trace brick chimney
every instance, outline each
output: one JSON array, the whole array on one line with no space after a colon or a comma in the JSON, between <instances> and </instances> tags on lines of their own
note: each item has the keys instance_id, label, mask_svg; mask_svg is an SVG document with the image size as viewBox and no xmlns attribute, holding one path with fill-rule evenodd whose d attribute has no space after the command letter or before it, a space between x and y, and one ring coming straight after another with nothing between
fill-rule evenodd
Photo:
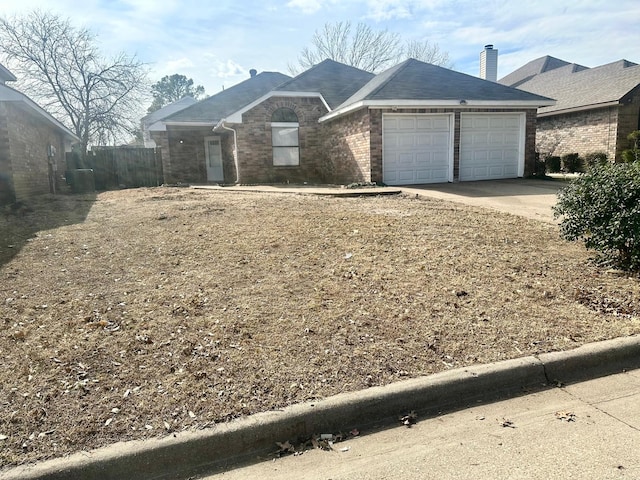
<instances>
[{"instance_id":1,"label":"brick chimney","mask_svg":"<svg viewBox=\"0 0 640 480\"><path fill-rule=\"evenodd\" d=\"M480 78L494 82L498 81L497 80L497 72L498 54L498 50L493 48L493 45L485 45L484 50L480 54Z\"/></svg>"}]
</instances>

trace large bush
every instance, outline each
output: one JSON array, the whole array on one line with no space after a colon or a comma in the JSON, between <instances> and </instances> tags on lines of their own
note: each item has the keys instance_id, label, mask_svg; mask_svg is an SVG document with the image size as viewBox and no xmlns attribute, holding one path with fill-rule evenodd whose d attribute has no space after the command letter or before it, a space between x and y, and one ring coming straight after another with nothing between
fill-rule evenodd
<instances>
[{"instance_id":1,"label":"large bush","mask_svg":"<svg viewBox=\"0 0 640 480\"><path fill-rule=\"evenodd\" d=\"M583 240L586 247L597 252L597 257L602 263L628 270L640 271L640 163L595 165L589 172L572 181L568 186L559 191L557 204L554 208L555 218L562 217L560 226L562 236L568 240Z\"/></svg>"}]
</instances>

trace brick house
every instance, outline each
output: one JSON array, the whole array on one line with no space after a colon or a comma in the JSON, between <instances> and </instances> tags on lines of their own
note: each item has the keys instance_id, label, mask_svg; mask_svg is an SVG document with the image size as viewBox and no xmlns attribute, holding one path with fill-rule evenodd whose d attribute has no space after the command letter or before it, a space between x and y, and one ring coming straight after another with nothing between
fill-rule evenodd
<instances>
[{"instance_id":1,"label":"brick house","mask_svg":"<svg viewBox=\"0 0 640 480\"><path fill-rule=\"evenodd\" d=\"M35 195L50 193L55 193L62 183L62 174L65 170L65 152L70 150L71 144L80 141L78 137L22 93L6 85L7 82L16 80L15 76L0 64L0 205L20 201Z\"/></svg>"},{"instance_id":2,"label":"brick house","mask_svg":"<svg viewBox=\"0 0 640 480\"><path fill-rule=\"evenodd\" d=\"M164 131L152 132L152 137L162 148L165 181L192 183L303 183L332 183L375 182L395 185L521 177L534 172L536 113L538 107L552 105L554 100L415 60L411 59L376 75L328 59L293 78L271 72L255 74L245 81L162 120Z\"/></svg>"},{"instance_id":3,"label":"brick house","mask_svg":"<svg viewBox=\"0 0 640 480\"><path fill-rule=\"evenodd\" d=\"M556 105L542 106L538 111L537 148L540 152L559 156L571 153L578 153L583 156L589 153L605 151L610 159L619 159L622 151L630 147L627 137L631 131L640 130L640 65L624 60L592 68L568 62L549 56L545 56L530 62L500 80L502 84L556 99Z\"/></svg>"}]
</instances>

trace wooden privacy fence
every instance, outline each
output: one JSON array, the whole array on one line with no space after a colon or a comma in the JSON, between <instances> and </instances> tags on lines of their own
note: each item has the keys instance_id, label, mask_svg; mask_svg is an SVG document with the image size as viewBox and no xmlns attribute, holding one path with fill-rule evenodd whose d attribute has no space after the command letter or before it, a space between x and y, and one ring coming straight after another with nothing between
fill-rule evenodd
<instances>
[{"instance_id":1,"label":"wooden privacy fence","mask_svg":"<svg viewBox=\"0 0 640 480\"><path fill-rule=\"evenodd\" d=\"M90 151L84 160L72 156L68 158L67 169L92 169L95 181L96 190L108 190L113 189L158 186L163 183L163 175L161 157L159 149L147 148L138 148L117 147L113 148L102 148Z\"/></svg>"}]
</instances>

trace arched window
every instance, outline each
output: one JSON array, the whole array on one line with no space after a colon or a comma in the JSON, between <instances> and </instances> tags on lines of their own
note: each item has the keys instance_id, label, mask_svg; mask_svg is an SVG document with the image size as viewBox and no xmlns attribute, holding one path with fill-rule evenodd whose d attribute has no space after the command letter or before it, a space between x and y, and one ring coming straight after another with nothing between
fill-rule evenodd
<instances>
[{"instance_id":1,"label":"arched window","mask_svg":"<svg viewBox=\"0 0 640 480\"><path fill-rule=\"evenodd\" d=\"M299 127L298 118L294 111L288 108L279 108L273 112L271 119L273 158L273 162L274 166L295 166L299 165L299 144L298 131Z\"/></svg>"}]
</instances>

